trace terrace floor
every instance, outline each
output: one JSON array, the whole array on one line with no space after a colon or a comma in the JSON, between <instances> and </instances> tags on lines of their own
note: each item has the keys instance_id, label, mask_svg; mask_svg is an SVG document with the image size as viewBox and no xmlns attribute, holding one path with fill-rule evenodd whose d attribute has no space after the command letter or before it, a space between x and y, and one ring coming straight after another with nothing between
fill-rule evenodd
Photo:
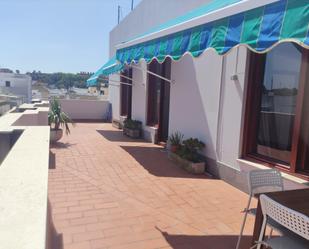
<instances>
[{"instance_id":1,"label":"terrace floor","mask_svg":"<svg viewBox=\"0 0 309 249\"><path fill-rule=\"evenodd\" d=\"M248 196L235 188L220 180L212 179L205 176L195 176L187 173L168 160L166 152L160 147L141 140L136 141L122 136L122 132L114 128L109 124L89 123L79 123L72 130L70 136L66 136L58 143L51 148L51 158L49 174L49 198L54 226L58 236L54 243L58 242L65 249L153 249L162 248L185 249L229 249L235 248L242 218L241 210L245 207ZM253 218L249 217L242 248L249 248L253 225Z\"/></svg>"}]
</instances>

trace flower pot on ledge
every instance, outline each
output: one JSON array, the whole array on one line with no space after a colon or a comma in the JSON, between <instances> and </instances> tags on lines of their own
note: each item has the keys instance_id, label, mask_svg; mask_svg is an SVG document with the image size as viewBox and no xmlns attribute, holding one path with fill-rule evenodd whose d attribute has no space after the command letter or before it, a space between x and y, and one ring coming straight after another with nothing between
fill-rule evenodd
<instances>
[{"instance_id":1,"label":"flower pot on ledge","mask_svg":"<svg viewBox=\"0 0 309 249\"><path fill-rule=\"evenodd\" d=\"M123 130L123 134L129 137L136 139L141 137L141 130L139 129L135 129L125 128L124 126Z\"/></svg>"},{"instance_id":2,"label":"flower pot on ledge","mask_svg":"<svg viewBox=\"0 0 309 249\"><path fill-rule=\"evenodd\" d=\"M176 153L170 152L168 154L168 158L172 161L174 162L182 168L186 170L188 172L194 174L204 174L205 172L205 162L201 162L195 163L182 158L178 155Z\"/></svg>"}]
</instances>

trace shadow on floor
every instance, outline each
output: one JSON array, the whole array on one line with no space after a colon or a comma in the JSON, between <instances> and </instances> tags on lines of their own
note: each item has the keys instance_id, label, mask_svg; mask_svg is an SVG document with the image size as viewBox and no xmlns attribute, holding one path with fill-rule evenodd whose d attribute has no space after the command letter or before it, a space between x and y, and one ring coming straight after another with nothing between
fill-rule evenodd
<instances>
[{"instance_id":1,"label":"shadow on floor","mask_svg":"<svg viewBox=\"0 0 309 249\"><path fill-rule=\"evenodd\" d=\"M52 215L52 208L49 199L48 200L48 208L47 213L48 217L47 221L47 225L46 244L46 249L62 249L64 248L63 239L63 235L57 232L57 231L54 225Z\"/></svg>"},{"instance_id":2,"label":"shadow on floor","mask_svg":"<svg viewBox=\"0 0 309 249\"><path fill-rule=\"evenodd\" d=\"M98 133L102 136L108 140L112 142L140 142L147 143L145 140L141 139L132 139L124 135L123 134L122 130L97 130Z\"/></svg>"},{"instance_id":3,"label":"shadow on floor","mask_svg":"<svg viewBox=\"0 0 309 249\"><path fill-rule=\"evenodd\" d=\"M51 151L49 151L49 169L56 169L56 154Z\"/></svg>"},{"instance_id":4,"label":"shadow on floor","mask_svg":"<svg viewBox=\"0 0 309 249\"><path fill-rule=\"evenodd\" d=\"M49 248L47 247L49 249L62 249L64 248L63 239L63 235L58 233L57 233L56 229L53 229L52 233L53 233L51 240L53 240L50 243Z\"/></svg>"},{"instance_id":5,"label":"shadow on floor","mask_svg":"<svg viewBox=\"0 0 309 249\"><path fill-rule=\"evenodd\" d=\"M177 235L170 234L166 232L162 231L156 228L161 232L163 236L169 244L173 249L235 249L238 240L238 236L234 235L207 235L203 236ZM252 236L243 236L241 242L240 249L249 249L251 245Z\"/></svg>"},{"instance_id":6,"label":"shadow on floor","mask_svg":"<svg viewBox=\"0 0 309 249\"><path fill-rule=\"evenodd\" d=\"M70 143L56 142L54 143L53 143L49 146L52 148L68 148L74 146L75 144Z\"/></svg>"},{"instance_id":7,"label":"shadow on floor","mask_svg":"<svg viewBox=\"0 0 309 249\"><path fill-rule=\"evenodd\" d=\"M170 177L187 178L191 178L208 179L207 175L194 175L187 172L168 159L167 152L163 148L153 147L131 146L121 146L121 148L131 155L134 159L146 169L150 174L161 177Z\"/></svg>"}]
</instances>

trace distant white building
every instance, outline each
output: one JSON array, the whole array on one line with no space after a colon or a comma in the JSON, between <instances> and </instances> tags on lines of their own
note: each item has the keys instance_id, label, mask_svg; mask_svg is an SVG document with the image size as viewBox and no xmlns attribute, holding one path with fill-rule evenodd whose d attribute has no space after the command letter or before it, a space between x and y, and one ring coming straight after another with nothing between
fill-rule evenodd
<instances>
[{"instance_id":1,"label":"distant white building","mask_svg":"<svg viewBox=\"0 0 309 249\"><path fill-rule=\"evenodd\" d=\"M30 76L24 74L20 74L4 72L0 72L0 92L3 94L11 94L17 96L22 97L24 102L31 103L32 95L32 80Z\"/></svg>"}]
</instances>

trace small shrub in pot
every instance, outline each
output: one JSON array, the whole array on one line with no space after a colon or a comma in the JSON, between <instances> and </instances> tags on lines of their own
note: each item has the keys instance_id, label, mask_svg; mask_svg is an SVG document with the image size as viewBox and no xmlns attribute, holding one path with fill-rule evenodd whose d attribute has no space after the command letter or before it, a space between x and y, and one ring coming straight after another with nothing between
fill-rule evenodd
<instances>
[{"instance_id":1,"label":"small shrub in pot","mask_svg":"<svg viewBox=\"0 0 309 249\"><path fill-rule=\"evenodd\" d=\"M50 110L48 114L48 122L50 126L50 140L52 143L56 142L61 139L63 134L63 130L60 128L62 127L64 128L67 135L70 133L70 129L69 124L74 124L72 120L70 118L66 113L62 111L61 105L59 99L55 98L53 98L50 102Z\"/></svg>"},{"instance_id":2,"label":"small shrub in pot","mask_svg":"<svg viewBox=\"0 0 309 249\"><path fill-rule=\"evenodd\" d=\"M177 152L177 154L188 161L196 163L201 162L201 158L199 153L205 146L205 144L201 141L196 138L190 138L188 139L183 141L183 143L180 148Z\"/></svg>"},{"instance_id":3,"label":"small shrub in pot","mask_svg":"<svg viewBox=\"0 0 309 249\"><path fill-rule=\"evenodd\" d=\"M179 148L181 147L184 135L181 133L177 131L177 132L171 134L169 137L168 141L170 145L170 148L171 152L176 153Z\"/></svg>"},{"instance_id":4,"label":"small shrub in pot","mask_svg":"<svg viewBox=\"0 0 309 249\"><path fill-rule=\"evenodd\" d=\"M205 162L203 157L200 153L205 146L205 144L201 141L196 138L190 138L188 139L183 141L176 151L176 153L171 152L169 155L170 160L174 161L176 163L181 167L190 173L195 174L204 174L205 170Z\"/></svg>"},{"instance_id":5,"label":"small shrub in pot","mask_svg":"<svg viewBox=\"0 0 309 249\"><path fill-rule=\"evenodd\" d=\"M137 120L127 119L124 122L124 128L130 129L133 130L137 130L141 129L142 125L142 122Z\"/></svg>"},{"instance_id":6,"label":"small shrub in pot","mask_svg":"<svg viewBox=\"0 0 309 249\"><path fill-rule=\"evenodd\" d=\"M123 133L128 136L132 138L140 138L141 136L142 122L138 121L139 120L126 119L124 122Z\"/></svg>"}]
</instances>

